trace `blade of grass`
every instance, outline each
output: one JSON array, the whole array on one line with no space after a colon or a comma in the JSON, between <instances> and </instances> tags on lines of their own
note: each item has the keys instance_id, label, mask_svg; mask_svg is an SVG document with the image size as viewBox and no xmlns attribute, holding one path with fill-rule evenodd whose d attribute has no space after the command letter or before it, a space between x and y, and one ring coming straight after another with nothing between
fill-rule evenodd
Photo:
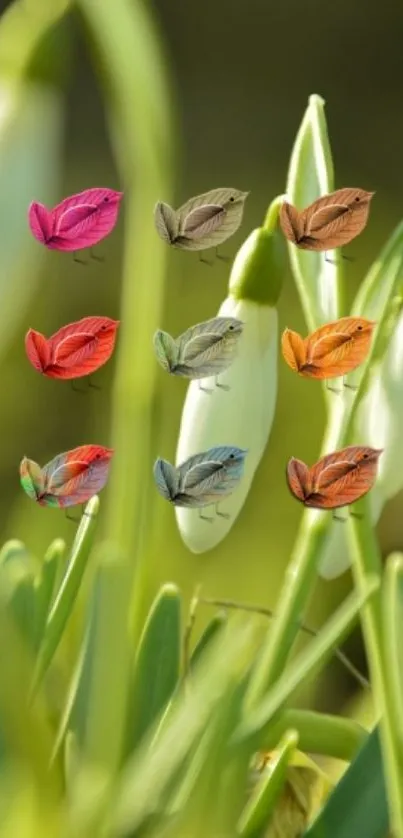
<instances>
[{"instance_id":1,"label":"blade of grass","mask_svg":"<svg viewBox=\"0 0 403 838\"><path fill-rule=\"evenodd\" d=\"M296 731L290 730L283 735L270 766L270 771L264 774L254 789L242 813L238 827L239 838L258 838L260 829L264 826L269 826L271 814L275 807L285 783L287 775L287 769L291 758L298 744L298 735Z\"/></svg>"},{"instance_id":2,"label":"blade of grass","mask_svg":"<svg viewBox=\"0 0 403 838\"><path fill-rule=\"evenodd\" d=\"M87 504L75 537L68 566L57 596L47 620L42 643L39 651L33 686L33 694L37 690L47 670L56 651L75 602L76 596L81 584L88 561L93 541L99 507L99 498L95 495Z\"/></svg>"},{"instance_id":3,"label":"blade of grass","mask_svg":"<svg viewBox=\"0 0 403 838\"><path fill-rule=\"evenodd\" d=\"M241 740L245 737L261 733L299 685L308 677L320 669L331 654L335 647L346 634L366 602L371 601L379 587L379 579L375 577L366 577L359 591L351 593L322 628L320 632L311 642L292 662L284 671L261 702L252 710L245 713L244 719L235 735L235 741Z\"/></svg>"},{"instance_id":4,"label":"blade of grass","mask_svg":"<svg viewBox=\"0 0 403 838\"><path fill-rule=\"evenodd\" d=\"M161 588L150 610L137 651L129 697L128 714L129 724L125 739L127 756L134 750L150 726L155 722L170 700L179 681L181 653L181 597L177 586L167 584Z\"/></svg>"},{"instance_id":5,"label":"blade of grass","mask_svg":"<svg viewBox=\"0 0 403 838\"><path fill-rule=\"evenodd\" d=\"M202 735L192 759L188 763L179 791L174 796L172 811L179 814L178 822L174 826L177 835L183 838L190 835L194 838L202 838L206 835L229 836L235 834L237 822L241 812L251 757L250 746L243 745L236 750L228 751L228 743L234 729L240 718L245 684L236 682L214 709L206 729Z\"/></svg>"},{"instance_id":6,"label":"blade of grass","mask_svg":"<svg viewBox=\"0 0 403 838\"><path fill-rule=\"evenodd\" d=\"M237 617L230 620L227 628L212 644L194 674L191 691L183 691L175 700L169 716L169 724L163 726L157 739L153 739L152 730L123 771L115 793L111 815L110 828L118 833L133 830L139 826L158 806L165 789L194 744L202 734L215 708L240 680L256 651L260 635L253 621L247 624Z\"/></svg>"},{"instance_id":7,"label":"blade of grass","mask_svg":"<svg viewBox=\"0 0 403 838\"><path fill-rule=\"evenodd\" d=\"M32 677L33 663L27 648L9 614L5 602L8 592L3 589L0 579L0 651L1 667L0 690L0 712L2 732L14 758L31 771L36 784L49 795L56 796L61 792L61 777L57 766L49 770L52 745L52 732L48 724L47 715L48 711L40 694L35 702L28 705L28 697Z\"/></svg>"},{"instance_id":8,"label":"blade of grass","mask_svg":"<svg viewBox=\"0 0 403 838\"><path fill-rule=\"evenodd\" d=\"M191 654L189 662L189 672L193 672L194 668L203 657L205 651L209 648L210 644L216 637L226 624L228 618L224 612L218 612L210 621L202 633Z\"/></svg>"},{"instance_id":9,"label":"blade of grass","mask_svg":"<svg viewBox=\"0 0 403 838\"><path fill-rule=\"evenodd\" d=\"M403 767L402 760L403 738L403 652L401 638L403 622L403 555L399 553L392 553L387 559L384 577L383 604L383 617L385 637L385 673L387 681L387 686L394 718L393 726L399 741L400 775L403 783Z\"/></svg>"},{"instance_id":10,"label":"blade of grass","mask_svg":"<svg viewBox=\"0 0 403 838\"><path fill-rule=\"evenodd\" d=\"M45 555L42 568L34 583L35 597L35 615L33 631L33 639L34 647L38 649L42 640L44 631L56 585L57 577L60 564L65 552L66 545L62 539L56 539L49 547Z\"/></svg>"},{"instance_id":11,"label":"blade of grass","mask_svg":"<svg viewBox=\"0 0 403 838\"><path fill-rule=\"evenodd\" d=\"M361 617L365 644L373 688L375 704L380 717L380 732L385 774L390 810L391 827L397 838L403 838L403 757L401 733L396 726L399 716L395 703L394 679L389 675L385 650L386 639L384 629L382 607L382 593L379 588L363 610ZM368 498L364 497L357 506L358 511L367 513L362 519L351 518L348 523L348 534L353 561L352 566L354 580L357 591L363 591L369 578L375 575L380 581L382 574L382 560L374 531L370 523Z\"/></svg>"},{"instance_id":12,"label":"blade of grass","mask_svg":"<svg viewBox=\"0 0 403 838\"><path fill-rule=\"evenodd\" d=\"M349 838L353 836L369 838L384 838L388 833L389 821L379 733L379 729L375 728L371 733L354 760L332 791L320 814L304 834L304 838L324 838L329 835L333 838Z\"/></svg>"},{"instance_id":13,"label":"blade of grass","mask_svg":"<svg viewBox=\"0 0 403 838\"><path fill-rule=\"evenodd\" d=\"M119 766L122 758L122 742L129 684L129 665L131 648L129 641L129 616L127 608L127 577L125 565L119 561L117 556L106 546L102 549L106 556L100 561L93 593L93 605L90 641L88 647L88 671L84 675L86 683L86 716L85 720L83 754L90 765L95 765L105 772L105 776L111 778Z\"/></svg>"}]
</instances>

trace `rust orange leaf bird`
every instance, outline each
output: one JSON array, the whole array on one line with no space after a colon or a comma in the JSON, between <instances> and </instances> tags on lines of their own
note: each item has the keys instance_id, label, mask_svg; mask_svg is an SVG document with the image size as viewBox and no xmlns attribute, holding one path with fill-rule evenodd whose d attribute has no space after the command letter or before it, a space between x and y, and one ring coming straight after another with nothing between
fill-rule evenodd
<instances>
[{"instance_id":1,"label":"rust orange leaf bird","mask_svg":"<svg viewBox=\"0 0 403 838\"><path fill-rule=\"evenodd\" d=\"M358 188L344 188L321 197L304 209L300 211L290 203L284 202L281 207L279 217L279 222L285 237L299 248L315 251L325 251L337 248L347 244L360 234L367 224L371 200L375 193Z\"/></svg>"},{"instance_id":2,"label":"rust orange leaf bird","mask_svg":"<svg viewBox=\"0 0 403 838\"><path fill-rule=\"evenodd\" d=\"M39 372L50 378L63 379L74 379L92 374L108 361L113 352L119 321L106 317L94 316L84 318L63 327L49 338L32 329L27 332L25 339L26 354L32 366Z\"/></svg>"},{"instance_id":3,"label":"rust orange leaf bird","mask_svg":"<svg viewBox=\"0 0 403 838\"><path fill-rule=\"evenodd\" d=\"M333 453L326 455L310 468L304 462L292 457L287 464L287 480L289 488L294 497L306 506L321 509L334 509L349 505L353 503L370 491L376 479L378 459L384 449L375 449L364 446L350 446Z\"/></svg>"},{"instance_id":4,"label":"rust orange leaf bird","mask_svg":"<svg viewBox=\"0 0 403 838\"><path fill-rule=\"evenodd\" d=\"M303 339L297 332L287 329L283 332L281 344L283 357L290 368L305 377L319 379L328 379L346 375L364 362L369 352L373 331L377 322L359 317L344 317L336 321L325 324Z\"/></svg>"}]
</instances>

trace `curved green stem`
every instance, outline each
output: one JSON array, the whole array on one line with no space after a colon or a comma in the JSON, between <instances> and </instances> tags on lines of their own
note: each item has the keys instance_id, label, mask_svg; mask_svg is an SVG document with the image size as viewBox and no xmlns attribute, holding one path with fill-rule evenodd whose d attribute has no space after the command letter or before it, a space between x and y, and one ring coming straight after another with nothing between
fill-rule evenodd
<instances>
[{"instance_id":1,"label":"curved green stem","mask_svg":"<svg viewBox=\"0 0 403 838\"><path fill-rule=\"evenodd\" d=\"M267 640L248 693L248 702L252 705L281 674L296 637L315 584L319 560L326 544L332 522L331 515L320 510L305 509L301 524L290 562L286 570L284 584L277 611L277 618L268 633ZM352 405L343 399L334 402L329 418L322 446L322 454L354 443L354 428L357 411L366 391L371 373L371 363L376 358L383 343L384 331L389 328L390 315L393 308L393 299L400 281L400 273L396 272L387 295L383 301L382 313L378 320L378 326L357 392ZM365 526L371 528L369 515L364 522Z\"/></svg>"},{"instance_id":2,"label":"curved green stem","mask_svg":"<svg viewBox=\"0 0 403 838\"><path fill-rule=\"evenodd\" d=\"M398 724L399 716L396 711L393 683L388 668L382 608L382 590L378 588L362 610L361 617L364 637L374 694L375 703L380 717L380 729L383 760L390 811L391 827L396 838L403 838L403 751L401 745L401 731ZM348 530L353 561L352 568L356 587L359 592L367 583L369 577L377 575L380 580L382 573L382 561L374 532L365 519L350 518ZM363 511L369 502L365 497L359 504Z\"/></svg>"},{"instance_id":3,"label":"curved green stem","mask_svg":"<svg viewBox=\"0 0 403 838\"><path fill-rule=\"evenodd\" d=\"M164 283L169 247L159 240L154 227L153 208L158 199L169 200L171 191L173 133L166 64L159 37L148 4L134 0L76 0L86 20L101 56L111 96L110 124L115 142L116 158L125 195L125 228L123 282L121 304L121 323L113 401L112 428L112 443L115 453L109 491L108 536L136 575L136 596L141 597L144 586L138 581L145 568L141 564L141 549L146 527L145 510L152 467L151 452L151 430L153 425L157 366L153 353L152 339L154 333L161 325Z\"/></svg>"},{"instance_id":4,"label":"curved green stem","mask_svg":"<svg viewBox=\"0 0 403 838\"><path fill-rule=\"evenodd\" d=\"M297 730L299 737L299 749L305 752L324 755L346 761L351 761L368 736L367 732L363 727L353 720L341 717L300 709L287 709L281 715L266 731L260 747L269 750L274 748L285 731L291 728Z\"/></svg>"}]
</instances>

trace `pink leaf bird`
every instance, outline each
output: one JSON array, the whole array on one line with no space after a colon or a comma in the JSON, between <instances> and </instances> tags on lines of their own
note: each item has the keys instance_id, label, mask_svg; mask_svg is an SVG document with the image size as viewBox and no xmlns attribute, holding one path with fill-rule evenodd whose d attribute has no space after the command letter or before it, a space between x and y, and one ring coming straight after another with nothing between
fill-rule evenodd
<instances>
[{"instance_id":1,"label":"pink leaf bird","mask_svg":"<svg viewBox=\"0 0 403 838\"><path fill-rule=\"evenodd\" d=\"M32 233L37 240L48 248L63 251L74 251L94 246L109 235L116 225L120 202L124 193L106 188L92 188L67 198L50 210L40 203L32 202L29 208L29 224Z\"/></svg>"}]
</instances>

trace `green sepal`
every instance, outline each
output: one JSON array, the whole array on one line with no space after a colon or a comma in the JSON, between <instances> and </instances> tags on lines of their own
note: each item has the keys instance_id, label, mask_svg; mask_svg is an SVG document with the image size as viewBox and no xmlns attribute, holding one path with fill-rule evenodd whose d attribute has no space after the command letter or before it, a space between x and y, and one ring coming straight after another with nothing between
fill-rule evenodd
<instances>
[{"instance_id":1,"label":"green sepal","mask_svg":"<svg viewBox=\"0 0 403 838\"><path fill-rule=\"evenodd\" d=\"M265 226L254 230L242 245L235 258L229 281L229 291L231 296L238 300L245 299L258 303L274 307L279 299L288 265L287 251L284 238L278 226L278 214L283 196L273 201L269 208L266 218Z\"/></svg>"}]
</instances>

